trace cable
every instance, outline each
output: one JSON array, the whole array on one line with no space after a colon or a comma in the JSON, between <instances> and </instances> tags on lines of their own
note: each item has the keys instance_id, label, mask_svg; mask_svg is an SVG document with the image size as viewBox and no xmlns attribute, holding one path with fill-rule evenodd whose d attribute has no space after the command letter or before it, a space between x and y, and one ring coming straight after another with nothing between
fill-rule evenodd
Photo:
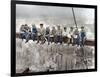
<instances>
[{"instance_id":1,"label":"cable","mask_svg":"<svg viewBox=\"0 0 100 77\"><path fill-rule=\"evenodd\" d=\"M77 24L74 11L73 7L72 6L72 10L74 21L77 29Z\"/></svg>"}]
</instances>

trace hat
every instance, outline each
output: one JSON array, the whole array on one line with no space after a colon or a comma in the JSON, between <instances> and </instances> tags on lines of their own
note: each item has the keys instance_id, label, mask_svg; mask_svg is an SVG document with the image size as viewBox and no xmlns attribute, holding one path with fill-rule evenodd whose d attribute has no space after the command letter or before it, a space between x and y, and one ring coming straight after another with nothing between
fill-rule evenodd
<instances>
[{"instance_id":1,"label":"hat","mask_svg":"<svg viewBox=\"0 0 100 77\"><path fill-rule=\"evenodd\" d=\"M40 23L40 25L43 25L43 23Z\"/></svg>"},{"instance_id":2,"label":"hat","mask_svg":"<svg viewBox=\"0 0 100 77\"><path fill-rule=\"evenodd\" d=\"M35 24L32 24L32 27L35 27Z\"/></svg>"},{"instance_id":3,"label":"hat","mask_svg":"<svg viewBox=\"0 0 100 77\"><path fill-rule=\"evenodd\" d=\"M85 26L80 27L83 29L84 27Z\"/></svg>"},{"instance_id":4,"label":"hat","mask_svg":"<svg viewBox=\"0 0 100 77\"><path fill-rule=\"evenodd\" d=\"M71 27L69 28L73 29L73 27Z\"/></svg>"}]
</instances>

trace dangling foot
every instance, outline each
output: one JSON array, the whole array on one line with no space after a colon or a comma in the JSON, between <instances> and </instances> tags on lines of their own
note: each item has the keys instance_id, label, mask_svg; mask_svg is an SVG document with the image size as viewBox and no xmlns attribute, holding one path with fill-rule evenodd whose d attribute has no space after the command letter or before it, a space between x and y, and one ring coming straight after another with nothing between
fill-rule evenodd
<instances>
[{"instance_id":1,"label":"dangling foot","mask_svg":"<svg viewBox=\"0 0 100 77\"><path fill-rule=\"evenodd\" d=\"M38 40L36 44L40 43L39 42Z\"/></svg>"},{"instance_id":2,"label":"dangling foot","mask_svg":"<svg viewBox=\"0 0 100 77\"><path fill-rule=\"evenodd\" d=\"M28 68L27 68L23 71L23 73L27 73L31 70Z\"/></svg>"},{"instance_id":3,"label":"dangling foot","mask_svg":"<svg viewBox=\"0 0 100 77\"><path fill-rule=\"evenodd\" d=\"M50 45L49 41L48 44L49 45Z\"/></svg>"}]
</instances>

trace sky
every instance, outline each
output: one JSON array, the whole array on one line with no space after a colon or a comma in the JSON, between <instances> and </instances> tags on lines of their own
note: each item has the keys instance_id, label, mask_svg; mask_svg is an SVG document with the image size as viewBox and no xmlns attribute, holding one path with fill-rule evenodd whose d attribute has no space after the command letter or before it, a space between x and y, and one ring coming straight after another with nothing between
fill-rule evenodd
<instances>
[{"instance_id":1,"label":"sky","mask_svg":"<svg viewBox=\"0 0 100 77\"><path fill-rule=\"evenodd\" d=\"M51 6L47 6L31 5L26 5L22 4L24 5L17 4L16 7L16 15L17 19L24 19L28 20L32 19L38 22L39 21L43 21L49 24L52 24L50 23L55 24L74 24L73 14L72 12L72 8L70 7L61 7ZM93 24L94 22L94 9L86 8L74 8L75 15L77 23L82 24ZM34 21L33 23L35 23Z\"/></svg>"}]
</instances>

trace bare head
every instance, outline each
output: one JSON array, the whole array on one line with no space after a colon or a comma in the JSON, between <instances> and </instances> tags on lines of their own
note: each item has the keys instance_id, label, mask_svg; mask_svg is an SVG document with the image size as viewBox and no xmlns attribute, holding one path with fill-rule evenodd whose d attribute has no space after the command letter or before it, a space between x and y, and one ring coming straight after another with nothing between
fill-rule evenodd
<instances>
[{"instance_id":1,"label":"bare head","mask_svg":"<svg viewBox=\"0 0 100 77\"><path fill-rule=\"evenodd\" d=\"M81 29L82 31L84 28L84 26L82 26Z\"/></svg>"},{"instance_id":2,"label":"bare head","mask_svg":"<svg viewBox=\"0 0 100 77\"><path fill-rule=\"evenodd\" d=\"M36 28L35 24L32 24L32 27L35 28Z\"/></svg>"},{"instance_id":3,"label":"bare head","mask_svg":"<svg viewBox=\"0 0 100 77\"><path fill-rule=\"evenodd\" d=\"M20 26L25 26L23 24Z\"/></svg>"},{"instance_id":4,"label":"bare head","mask_svg":"<svg viewBox=\"0 0 100 77\"><path fill-rule=\"evenodd\" d=\"M41 22L40 27L41 28L43 28L43 24Z\"/></svg>"},{"instance_id":5,"label":"bare head","mask_svg":"<svg viewBox=\"0 0 100 77\"><path fill-rule=\"evenodd\" d=\"M25 26L28 26L26 23Z\"/></svg>"},{"instance_id":6,"label":"bare head","mask_svg":"<svg viewBox=\"0 0 100 77\"><path fill-rule=\"evenodd\" d=\"M60 29L60 25L58 25L57 27L58 31Z\"/></svg>"},{"instance_id":7,"label":"bare head","mask_svg":"<svg viewBox=\"0 0 100 77\"><path fill-rule=\"evenodd\" d=\"M46 27L47 30L51 28L47 27Z\"/></svg>"},{"instance_id":8,"label":"bare head","mask_svg":"<svg viewBox=\"0 0 100 77\"><path fill-rule=\"evenodd\" d=\"M64 27L64 31L68 30L66 29L68 28Z\"/></svg>"},{"instance_id":9,"label":"bare head","mask_svg":"<svg viewBox=\"0 0 100 77\"><path fill-rule=\"evenodd\" d=\"M71 28L69 29L73 31L73 27L69 27Z\"/></svg>"},{"instance_id":10,"label":"bare head","mask_svg":"<svg viewBox=\"0 0 100 77\"><path fill-rule=\"evenodd\" d=\"M55 29L54 25L52 28L53 29Z\"/></svg>"}]
</instances>

